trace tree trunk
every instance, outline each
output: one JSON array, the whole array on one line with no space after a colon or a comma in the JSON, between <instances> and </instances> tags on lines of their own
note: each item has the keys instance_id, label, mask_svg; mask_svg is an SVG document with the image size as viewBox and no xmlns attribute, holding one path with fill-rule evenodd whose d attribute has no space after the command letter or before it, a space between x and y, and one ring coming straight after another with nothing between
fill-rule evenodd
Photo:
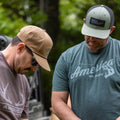
<instances>
[{"instance_id":1,"label":"tree trunk","mask_svg":"<svg viewBox=\"0 0 120 120\"><path fill-rule=\"evenodd\" d=\"M55 45L55 43L56 43L59 30L59 0L43 0L44 2L44 11L48 16L48 20L44 23L44 27L48 33L51 37Z\"/></svg>"},{"instance_id":2,"label":"tree trunk","mask_svg":"<svg viewBox=\"0 0 120 120\"><path fill-rule=\"evenodd\" d=\"M47 21L43 21L41 25L40 26L45 29L52 39L54 44L54 46L53 46L54 48L56 41L57 43L57 38L59 31L59 0L40 0L40 5L39 3L40 7L39 5L41 11L43 11L46 15L47 13L48 18ZM51 97L51 88L50 84L51 80L50 81L44 77L47 77L42 73L42 82L43 92L42 90L43 101L42 101L44 105L44 110L48 111L47 112L47 114L51 115L49 114L51 113L49 109L51 106L51 101L50 103L51 99L50 101ZM49 63L50 63L51 60L51 64L53 65L56 63L52 62L53 57L52 56L50 60ZM47 85L47 90L46 88Z\"/></svg>"}]
</instances>

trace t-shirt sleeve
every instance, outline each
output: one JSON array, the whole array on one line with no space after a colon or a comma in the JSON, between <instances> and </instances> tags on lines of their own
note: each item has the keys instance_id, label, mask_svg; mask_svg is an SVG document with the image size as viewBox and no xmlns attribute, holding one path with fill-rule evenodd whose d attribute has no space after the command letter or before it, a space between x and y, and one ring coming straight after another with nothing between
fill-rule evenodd
<instances>
[{"instance_id":1,"label":"t-shirt sleeve","mask_svg":"<svg viewBox=\"0 0 120 120\"><path fill-rule=\"evenodd\" d=\"M66 58L65 54L62 54L58 60L57 62L53 76L52 89L54 91L69 91L68 82L68 70L67 65L68 67Z\"/></svg>"},{"instance_id":2,"label":"t-shirt sleeve","mask_svg":"<svg viewBox=\"0 0 120 120\"><path fill-rule=\"evenodd\" d=\"M22 119L28 119L29 117L29 98L26 102L24 109L21 116Z\"/></svg>"}]
</instances>

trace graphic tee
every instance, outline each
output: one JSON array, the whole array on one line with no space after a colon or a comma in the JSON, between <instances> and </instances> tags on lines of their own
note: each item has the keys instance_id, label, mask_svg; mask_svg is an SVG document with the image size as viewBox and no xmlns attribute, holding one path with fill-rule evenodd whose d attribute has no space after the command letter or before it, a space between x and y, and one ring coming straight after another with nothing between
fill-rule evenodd
<instances>
[{"instance_id":1,"label":"graphic tee","mask_svg":"<svg viewBox=\"0 0 120 120\"><path fill-rule=\"evenodd\" d=\"M94 53L89 51L86 45L85 41L71 48L70 48L63 53L62 54L57 62L54 73L53 78L53 86L52 90L55 91L68 91L70 92L72 108L73 112L80 118L83 120L116 120L117 117L120 116L120 42L117 40L110 37L109 36L109 41L107 46L98 53Z\"/></svg>"},{"instance_id":2,"label":"graphic tee","mask_svg":"<svg viewBox=\"0 0 120 120\"><path fill-rule=\"evenodd\" d=\"M0 51L0 120L20 120L20 118L26 119L28 118L29 108L29 103L28 105L29 98L30 88L27 80L25 76L23 75L14 73L6 61L2 53Z\"/></svg>"}]
</instances>

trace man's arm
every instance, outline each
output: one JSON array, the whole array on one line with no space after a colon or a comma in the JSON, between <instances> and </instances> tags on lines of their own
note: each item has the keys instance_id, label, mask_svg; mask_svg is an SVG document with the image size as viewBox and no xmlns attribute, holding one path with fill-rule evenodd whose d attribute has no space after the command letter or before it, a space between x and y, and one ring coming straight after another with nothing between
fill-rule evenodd
<instances>
[{"instance_id":1,"label":"man's arm","mask_svg":"<svg viewBox=\"0 0 120 120\"><path fill-rule=\"evenodd\" d=\"M51 100L52 104L52 109L53 113L55 113L60 119L61 120L82 120L76 116L71 109L67 104L67 103L69 92L64 91L60 92L62 91L52 91L52 96Z\"/></svg>"}]
</instances>

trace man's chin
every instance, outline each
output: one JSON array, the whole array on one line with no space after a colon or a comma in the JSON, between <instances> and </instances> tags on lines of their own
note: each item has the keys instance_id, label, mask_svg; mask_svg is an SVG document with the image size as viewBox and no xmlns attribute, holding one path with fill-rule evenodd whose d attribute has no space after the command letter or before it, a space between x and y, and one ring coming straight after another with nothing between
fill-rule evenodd
<instances>
[{"instance_id":1,"label":"man's chin","mask_svg":"<svg viewBox=\"0 0 120 120\"><path fill-rule=\"evenodd\" d=\"M24 74L28 72L28 70L22 70L17 72L19 73L17 74Z\"/></svg>"},{"instance_id":2,"label":"man's chin","mask_svg":"<svg viewBox=\"0 0 120 120\"><path fill-rule=\"evenodd\" d=\"M18 71L18 74L23 74L27 73L30 69L31 68L27 68L23 69L19 69Z\"/></svg>"},{"instance_id":3,"label":"man's chin","mask_svg":"<svg viewBox=\"0 0 120 120\"><path fill-rule=\"evenodd\" d=\"M20 74L24 74L28 72L28 70L25 70L20 73Z\"/></svg>"}]
</instances>

